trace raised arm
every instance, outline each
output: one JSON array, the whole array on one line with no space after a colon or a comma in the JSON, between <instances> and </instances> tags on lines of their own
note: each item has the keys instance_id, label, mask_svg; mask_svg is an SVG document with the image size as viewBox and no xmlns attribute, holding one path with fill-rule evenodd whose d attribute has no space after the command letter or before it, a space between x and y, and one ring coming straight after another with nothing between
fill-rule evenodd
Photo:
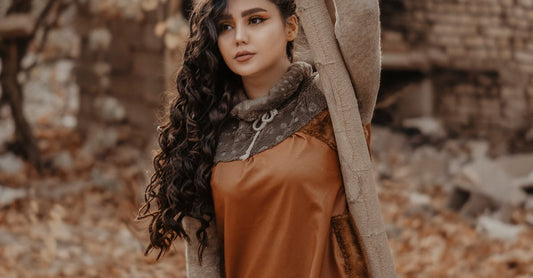
<instances>
[{"instance_id":1,"label":"raised arm","mask_svg":"<svg viewBox=\"0 0 533 278\"><path fill-rule=\"evenodd\" d=\"M205 248L202 259L202 263L200 266L198 255L198 249L199 243L195 234L200 226L200 222L196 219L189 217L185 217L183 220L184 228L190 239L190 244L186 240L185 242L187 277L190 278L221 278L220 259L221 261L220 249L219 249L215 223L212 221L207 229L208 239L208 246Z\"/></svg>"},{"instance_id":2,"label":"raised arm","mask_svg":"<svg viewBox=\"0 0 533 278\"><path fill-rule=\"evenodd\" d=\"M333 18L335 25L335 35L339 44L342 55L350 75L353 86L354 85L359 107L361 118L363 125L367 125L371 122L380 84L381 70L381 60L379 6L378 0L325 0L332 16L334 8L335 19Z\"/></svg>"}]
</instances>

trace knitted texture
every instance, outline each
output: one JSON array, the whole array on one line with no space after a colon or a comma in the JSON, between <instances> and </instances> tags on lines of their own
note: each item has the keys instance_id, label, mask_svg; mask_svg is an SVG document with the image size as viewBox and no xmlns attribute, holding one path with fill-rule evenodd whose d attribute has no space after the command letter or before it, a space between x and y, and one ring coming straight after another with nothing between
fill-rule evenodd
<instances>
[{"instance_id":1,"label":"knitted texture","mask_svg":"<svg viewBox=\"0 0 533 278\"><path fill-rule=\"evenodd\" d=\"M334 25L335 36L342 54L345 65L350 74L350 78L356 94L362 123L367 124L371 122L380 85L381 65L380 30L379 11L378 0L350 1L352 0L334 1L336 19ZM326 0L326 2L331 2L334 0Z\"/></svg>"},{"instance_id":2,"label":"knitted texture","mask_svg":"<svg viewBox=\"0 0 533 278\"><path fill-rule=\"evenodd\" d=\"M184 229L189 236L190 242L185 241L186 270L188 278L194 278L198 277L205 278L222 278L221 273L224 273L221 269L222 247L219 243L216 231L216 223L213 219L206 230L208 238L208 245L204 250L201 265L200 263L198 255L199 242L196 237L196 233L201 225L197 219L190 217L185 217L183 220Z\"/></svg>"},{"instance_id":3,"label":"knitted texture","mask_svg":"<svg viewBox=\"0 0 533 278\"><path fill-rule=\"evenodd\" d=\"M351 36L357 37L354 44L347 44L339 39L340 34L336 32L323 0L296 0L297 12L308 39L311 51L321 77L321 86L328 103L328 107L333 124L348 207L351 215L358 230L369 272L371 278L392 277L397 277L381 211L372 167L362 126L367 123L362 119L354 93L353 84L358 92L365 94L357 87L359 83L350 80L353 75L358 75L356 71L348 71L346 63L350 60L361 71L365 72L368 60L352 59L339 52L339 45L343 48L355 53L368 53L368 47L379 49L379 44L367 44L368 41L379 42L379 35L377 40L369 40L374 36L367 33L378 33L379 18L378 1L374 0L355 1L351 0L335 0L337 23L341 21L341 13L351 18L351 22L360 22L361 29L356 28L357 24L350 30ZM365 76L354 76L361 79L365 80ZM349 33L347 28L345 34Z\"/></svg>"}]
</instances>

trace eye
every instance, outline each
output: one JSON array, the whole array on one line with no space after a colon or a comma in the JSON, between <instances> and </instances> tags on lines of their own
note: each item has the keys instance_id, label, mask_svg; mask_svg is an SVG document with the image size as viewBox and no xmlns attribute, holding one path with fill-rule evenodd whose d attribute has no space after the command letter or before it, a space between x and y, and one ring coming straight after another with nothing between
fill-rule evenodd
<instances>
[{"instance_id":1,"label":"eye","mask_svg":"<svg viewBox=\"0 0 533 278\"><path fill-rule=\"evenodd\" d=\"M265 21L265 19L261 17L255 16L256 17L252 17L249 19L249 23L254 24L258 24L264 21Z\"/></svg>"},{"instance_id":2,"label":"eye","mask_svg":"<svg viewBox=\"0 0 533 278\"><path fill-rule=\"evenodd\" d=\"M219 24L219 31L226 31L231 29L232 27L232 26L228 24L222 23L223 24Z\"/></svg>"}]
</instances>

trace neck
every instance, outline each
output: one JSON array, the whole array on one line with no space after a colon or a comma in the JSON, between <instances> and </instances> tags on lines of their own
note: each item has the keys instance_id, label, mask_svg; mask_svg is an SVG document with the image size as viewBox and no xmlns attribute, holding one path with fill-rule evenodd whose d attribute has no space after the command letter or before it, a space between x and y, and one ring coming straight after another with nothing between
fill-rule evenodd
<instances>
[{"instance_id":1,"label":"neck","mask_svg":"<svg viewBox=\"0 0 533 278\"><path fill-rule=\"evenodd\" d=\"M271 67L265 72L251 76L243 76L242 81L245 93L249 99L254 99L262 97L267 95L270 90L274 85L283 75L288 69L291 64L288 59L283 62Z\"/></svg>"}]
</instances>

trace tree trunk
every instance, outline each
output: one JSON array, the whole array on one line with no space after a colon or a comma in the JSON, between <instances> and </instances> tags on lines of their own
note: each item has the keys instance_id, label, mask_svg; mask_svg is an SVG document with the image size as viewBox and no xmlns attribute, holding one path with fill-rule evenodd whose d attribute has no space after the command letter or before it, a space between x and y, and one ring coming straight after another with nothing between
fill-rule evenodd
<instances>
[{"instance_id":1,"label":"tree trunk","mask_svg":"<svg viewBox=\"0 0 533 278\"><path fill-rule=\"evenodd\" d=\"M9 104L12 116L15 123L15 141L12 150L27 160L41 173L42 168L42 164L40 152L37 143L30 126L23 113L23 95L22 88L17 79L17 76L20 70L20 63L27 50L29 43L33 37L34 31L33 21L29 22L21 29L20 20L12 18L27 17L31 11L32 0L13 0L7 12L7 18L11 18L8 22L14 23L9 26L3 26L1 29L4 36L8 34L10 38L1 37L0 42L0 56L2 63L2 71L0 74L0 79L3 93L2 100ZM32 30L28 34L28 28Z\"/></svg>"},{"instance_id":2,"label":"tree trunk","mask_svg":"<svg viewBox=\"0 0 533 278\"><path fill-rule=\"evenodd\" d=\"M0 79L2 84L3 97L9 105L13 119L15 123L15 142L14 151L26 159L40 172L42 169L42 164L40 152L30 126L23 113L23 95L21 86L16 78L19 71L19 62L21 57L25 51L27 46L27 42L23 42L24 39L19 38L16 40L9 40L3 43L4 50L0 51L0 55L2 62L2 71L0 75Z\"/></svg>"}]
</instances>

